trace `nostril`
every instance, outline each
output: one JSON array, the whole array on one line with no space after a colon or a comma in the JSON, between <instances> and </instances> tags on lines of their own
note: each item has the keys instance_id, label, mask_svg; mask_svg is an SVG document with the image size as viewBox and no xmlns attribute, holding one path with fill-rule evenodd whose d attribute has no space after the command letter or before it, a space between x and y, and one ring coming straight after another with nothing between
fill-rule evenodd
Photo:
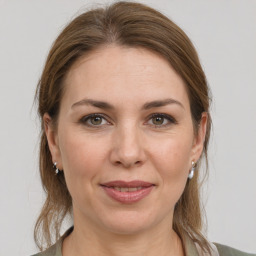
<instances>
[{"instance_id":1,"label":"nostril","mask_svg":"<svg viewBox=\"0 0 256 256\"><path fill-rule=\"evenodd\" d=\"M115 161L115 165L118 166L122 165L123 166L126 168L131 168L133 166L140 166L142 163L142 161L137 161L133 163L130 162L128 163L129 162Z\"/></svg>"}]
</instances>

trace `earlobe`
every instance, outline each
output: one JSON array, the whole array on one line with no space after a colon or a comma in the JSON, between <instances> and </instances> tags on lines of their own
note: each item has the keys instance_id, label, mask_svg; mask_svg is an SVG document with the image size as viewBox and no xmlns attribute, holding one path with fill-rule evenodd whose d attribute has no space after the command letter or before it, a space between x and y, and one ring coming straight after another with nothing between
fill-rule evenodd
<instances>
[{"instance_id":1,"label":"earlobe","mask_svg":"<svg viewBox=\"0 0 256 256\"><path fill-rule=\"evenodd\" d=\"M206 112L203 112L202 115L200 122L198 126L198 130L194 140L193 148L192 153L193 151L192 161L198 161L203 151L205 138L207 129L208 115Z\"/></svg>"},{"instance_id":2,"label":"earlobe","mask_svg":"<svg viewBox=\"0 0 256 256\"><path fill-rule=\"evenodd\" d=\"M47 138L49 149L51 153L52 157L52 162L58 162L58 167L60 168L61 163L61 159L58 141L58 139L56 127L54 127L53 121L51 117L50 117L48 113L45 113L43 117L44 126L44 130Z\"/></svg>"}]
</instances>

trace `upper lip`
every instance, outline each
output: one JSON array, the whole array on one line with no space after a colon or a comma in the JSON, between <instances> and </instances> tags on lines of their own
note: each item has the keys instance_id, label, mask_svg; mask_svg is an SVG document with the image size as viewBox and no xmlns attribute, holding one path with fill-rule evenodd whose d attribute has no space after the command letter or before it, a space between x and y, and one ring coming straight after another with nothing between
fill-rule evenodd
<instances>
[{"instance_id":1,"label":"upper lip","mask_svg":"<svg viewBox=\"0 0 256 256\"><path fill-rule=\"evenodd\" d=\"M110 187L117 187L126 188L143 187L147 187L154 186L154 184L152 183L139 180L128 181L117 180L113 181L112 181L100 184L103 186Z\"/></svg>"}]
</instances>

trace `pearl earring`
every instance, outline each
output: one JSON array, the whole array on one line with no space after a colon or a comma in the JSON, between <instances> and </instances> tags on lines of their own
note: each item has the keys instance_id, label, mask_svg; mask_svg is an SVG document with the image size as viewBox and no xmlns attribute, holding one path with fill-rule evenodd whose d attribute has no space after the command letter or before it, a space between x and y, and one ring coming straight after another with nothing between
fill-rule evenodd
<instances>
[{"instance_id":1,"label":"pearl earring","mask_svg":"<svg viewBox=\"0 0 256 256\"><path fill-rule=\"evenodd\" d=\"M191 179L193 178L196 165L196 164L193 160L192 163L192 167L189 173L188 178Z\"/></svg>"},{"instance_id":2,"label":"pearl earring","mask_svg":"<svg viewBox=\"0 0 256 256\"><path fill-rule=\"evenodd\" d=\"M57 162L54 162L53 168L55 169L55 174L57 175L59 173L59 169L57 167Z\"/></svg>"}]
</instances>

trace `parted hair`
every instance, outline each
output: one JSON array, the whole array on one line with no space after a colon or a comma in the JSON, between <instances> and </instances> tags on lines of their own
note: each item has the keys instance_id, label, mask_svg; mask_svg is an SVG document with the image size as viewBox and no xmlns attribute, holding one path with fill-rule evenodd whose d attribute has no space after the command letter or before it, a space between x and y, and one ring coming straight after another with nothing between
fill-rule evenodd
<instances>
[{"instance_id":1,"label":"parted hair","mask_svg":"<svg viewBox=\"0 0 256 256\"><path fill-rule=\"evenodd\" d=\"M46 194L46 198L40 214L35 225L34 234L35 241L40 250L47 248L55 242L60 236L61 225L67 216L72 216L72 199L66 185L64 173L54 174L52 159L44 129L43 114L48 113L56 126L58 125L58 116L64 88L64 80L72 65L80 58L105 45L114 44L126 47L138 47L147 49L165 58L184 81L188 94L195 135L197 131L201 119L202 113L208 113L207 131L202 155L197 164L197 170L193 179L188 180L183 193L175 206L172 227L182 239L188 235L205 251L209 252L210 246L202 233L204 221L203 214L203 209L200 198L200 183L199 175L200 163L204 158L207 168L207 151L210 134L211 118L209 111L210 100L209 91L205 75L202 69L196 50L187 35L171 20L156 10L142 4L133 2L119 1L107 6L95 8L81 14L70 22L62 31L53 44L48 55L42 74L37 86L36 97L41 124L41 134L39 158L39 165L41 181Z\"/></svg>"}]
</instances>

